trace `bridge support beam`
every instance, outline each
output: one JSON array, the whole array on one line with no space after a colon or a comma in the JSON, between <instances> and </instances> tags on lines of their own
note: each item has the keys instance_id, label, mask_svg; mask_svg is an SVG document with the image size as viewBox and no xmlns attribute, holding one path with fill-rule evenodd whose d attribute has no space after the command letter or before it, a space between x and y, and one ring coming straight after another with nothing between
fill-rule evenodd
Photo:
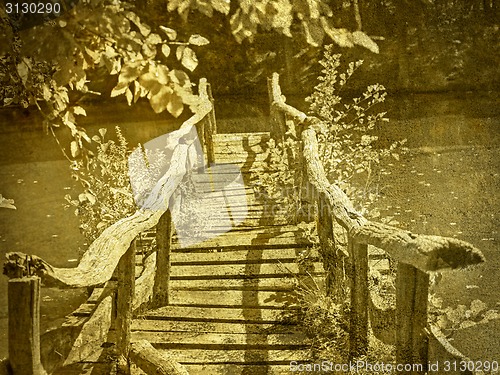
<instances>
[{"instance_id":1,"label":"bridge support beam","mask_svg":"<svg viewBox=\"0 0 500 375\"><path fill-rule=\"evenodd\" d=\"M135 282L135 266L136 244L135 240L133 240L129 248L120 260L117 268L118 274L118 283L116 301L116 314L117 348L120 354L127 358L129 353L131 337L132 306L134 294Z\"/></svg>"},{"instance_id":2,"label":"bridge support beam","mask_svg":"<svg viewBox=\"0 0 500 375\"><path fill-rule=\"evenodd\" d=\"M8 330L8 345L10 366L14 375L45 375L46 373L41 364L40 357L40 277L32 276L34 277L13 278L8 281L8 311L9 315Z\"/></svg>"},{"instance_id":3,"label":"bridge support beam","mask_svg":"<svg viewBox=\"0 0 500 375\"><path fill-rule=\"evenodd\" d=\"M161 217L156 228L156 235L157 253L156 268L153 292L153 298L152 305L155 307L165 306L169 304L170 274L170 264L171 242L173 229L172 216L169 208Z\"/></svg>"},{"instance_id":4,"label":"bridge support beam","mask_svg":"<svg viewBox=\"0 0 500 375\"><path fill-rule=\"evenodd\" d=\"M396 281L396 363L421 364L423 368L411 370L410 374L424 374L427 372L428 354L428 338L425 332L427 325L429 275L408 264L400 263L399 262Z\"/></svg>"}]
</instances>

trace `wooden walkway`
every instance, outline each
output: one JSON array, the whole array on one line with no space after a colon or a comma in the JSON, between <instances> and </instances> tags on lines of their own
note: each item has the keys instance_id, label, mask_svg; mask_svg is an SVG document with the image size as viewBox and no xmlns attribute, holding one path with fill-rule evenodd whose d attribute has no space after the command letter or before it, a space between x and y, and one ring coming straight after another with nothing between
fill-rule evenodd
<instances>
[{"instance_id":1,"label":"wooden walkway","mask_svg":"<svg viewBox=\"0 0 500 375\"><path fill-rule=\"evenodd\" d=\"M215 213L209 229L211 238L193 246L181 247L177 235L173 235L173 246L171 255L170 302L168 306L146 311L132 321L132 342L146 340L165 355L186 367L190 374L256 374L290 374L290 361L306 362L309 356L310 341L302 331L289 320L298 310L297 283L310 283L312 277L320 284L326 275L316 249L312 249L296 225L290 225L284 216L276 215L277 210L261 199L254 193L255 175L263 170L263 162L267 156L268 133L237 133L215 135L216 165L205 172L209 175L234 174L233 176L224 176L225 182L235 178L240 169L244 184L232 189L226 189L225 195L232 197L245 197L246 205L232 205L229 209L232 218L241 222L231 230L222 234ZM79 374L84 369L93 368L92 375L111 371L103 352L90 361L64 368L55 374ZM76 321L90 317L106 292L106 288L95 288L89 300L73 313L73 320L69 319L67 324L76 325ZM140 277L144 269L144 260L156 236L155 231L142 232L137 242L136 278ZM387 256L379 251L370 255L370 266L384 273L388 271ZM309 248L307 269L298 263L297 258ZM212 197L199 204L207 207L214 205ZM133 374L145 374L139 369L132 366ZM112 334L108 339L110 348L114 346ZM222 168L228 165L235 165L239 168Z\"/></svg>"},{"instance_id":2,"label":"wooden walkway","mask_svg":"<svg viewBox=\"0 0 500 375\"><path fill-rule=\"evenodd\" d=\"M3 272L9 277L9 364L16 374L30 373L43 374L42 366L52 374L117 374L116 356L124 369L132 362L131 374L143 375L135 364L148 373L204 374L289 374L291 361L304 362L311 358L308 339L291 317L300 308L298 284L308 284L315 279L336 282L328 293L342 294L346 286L350 288L349 356L356 359L369 353L368 331L384 342L395 346L397 363L427 364L436 360L470 361L448 342L441 332L428 318L429 275L437 271L463 269L485 262L483 254L472 245L458 239L412 233L364 218L341 189L329 183L319 157L317 132L322 126L320 120L310 117L285 103L279 87L278 74L269 81L272 122L285 138L297 134L296 125L301 124L299 164L305 167L305 198L318 209L315 215L321 258L312 250L308 262L296 262L297 256L311 247L300 229L284 216L280 206L255 193L252 185L264 169L269 133L217 134L212 102L206 80L200 80L200 105L197 112L172 134L170 165L136 213L111 225L91 245L76 268L56 268L37 256L16 252L8 253ZM42 280L45 286L70 287L94 287L91 297L58 328L39 336L39 290ZM377 290L369 290L369 271L388 272L387 255L398 265L394 287L396 304L380 308L375 302L380 299ZM190 135L195 125L199 125L207 155L216 163L202 173L190 173L200 166L197 147ZM334 221L346 229L341 233L336 231ZM0 361L0 372L7 369L7 361ZM177 228L173 238L170 232L172 222ZM144 307L150 301L161 308ZM155 234L155 225L163 228ZM423 366L419 374L427 372Z\"/></svg>"},{"instance_id":3,"label":"wooden walkway","mask_svg":"<svg viewBox=\"0 0 500 375\"><path fill-rule=\"evenodd\" d=\"M306 271L296 263L297 255L309 245L299 234L297 227L280 222L279 218L267 214L265 205L255 197L250 179L251 173L261 169L268 134L222 134L215 136L216 162L236 164L241 168L245 185L227 193L246 197L247 208L230 207L232 217L244 220L230 231L188 248L180 248L174 235L171 259L171 293L169 306L146 312L132 322L132 342L144 339L186 367L190 374L289 374L290 361L304 361L307 357L308 339L297 327L286 323L285 316L289 309L297 309L296 280L299 275L306 276ZM323 274L323 269L316 256L313 269L308 268L308 274ZM210 230L217 234L217 222ZM219 173L216 165L209 173ZM211 206L208 199L204 205Z\"/></svg>"}]
</instances>

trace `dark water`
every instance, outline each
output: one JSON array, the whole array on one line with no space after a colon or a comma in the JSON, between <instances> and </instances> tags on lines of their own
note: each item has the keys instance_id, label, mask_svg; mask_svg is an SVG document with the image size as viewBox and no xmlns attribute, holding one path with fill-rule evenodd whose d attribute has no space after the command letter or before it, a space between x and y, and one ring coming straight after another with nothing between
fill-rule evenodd
<instances>
[{"instance_id":1,"label":"dark water","mask_svg":"<svg viewBox=\"0 0 500 375\"><path fill-rule=\"evenodd\" d=\"M381 176L380 184L383 194L379 204L384 215L394 216L403 227L419 233L453 236L468 241L483 251L487 258L487 263L471 270L445 274L436 290L447 305L469 304L474 299L482 299L491 308L500 309L498 286L500 255L498 247L500 170L500 116L498 101L495 95L467 94L413 95L390 100L385 106L392 121L380 135L383 140L408 139L408 147L413 150L390 168L390 174ZM40 122L35 114L21 111L0 111L0 192L3 196L14 199L18 210L0 209L0 258L8 251L20 251L41 256L54 266L73 267L80 251L86 247L84 239L78 231L78 220L71 209L65 209L64 194L78 194L80 187L69 175L68 163L63 157L55 141L35 125ZM113 105L91 106L87 111L89 115L83 122L92 136L102 126L111 130L118 123L132 146L146 141L176 128L181 121L172 121L165 116L152 116L146 107L139 106L132 111L125 106ZM265 102L259 98L250 105L238 104L233 100L220 99L217 106L218 132L267 131ZM57 325L63 316L76 308L86 297L85 290L63 291L45 288L42 309L43 329ZM490 323L487 328L481 327L483 348L477 342L477 331L465 332L454 344L475 359L500 359L500 354L494 339L500 331L500 324ZM7 279L2 277L0 283L0 358L6 356L7 303L6 299ZM291 97L290 101L302 107L302 101Z\"/></svg>"}]
</instances>

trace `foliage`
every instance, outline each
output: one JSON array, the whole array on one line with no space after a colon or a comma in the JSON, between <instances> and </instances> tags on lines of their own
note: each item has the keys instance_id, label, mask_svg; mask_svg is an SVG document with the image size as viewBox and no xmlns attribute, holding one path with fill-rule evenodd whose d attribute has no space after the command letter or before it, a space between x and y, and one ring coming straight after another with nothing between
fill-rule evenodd
<instances>
[{"instance_id":1,"label":"foliage","mask_svg":"<svg viewBox=\"0 0 500 375\"><path fill-rule=\"evenodd\" d=\"M380 162L389 157L399 160L399 153L405 150L402 147L406 140L394 142L387 148L382 148L377 143L378 139L376 132L382 124L388 121L384 112L375 112L374 108L385 100L386 94L383 86L377 84L369 86L361 96L348 103L339 96L345 85L362 62L350 63L346 71L340 74L340 55L334 54L332 45L326 47L324 58L320 62L323 67L322 73L312 95L306 99L310 104L311 112L327 125L318 133L319 154L329 181L343 189L364 215L375 217L380 215L379 211L371 207L378 198L378 187L375 183L380 173L385 171ZM300 164L300 142L288 131L283 142L277 142L272 139L268 142L269 155L266 166L267 173L258 176L257 184L266 197L278 204L286 207L285 211L291 216L299 217L301 213L310 208L302 205L305 200L300 194L304 193L302 172ZM387 219L383 222L395 224L397 222Z\"/></svg>"},{"instance_id":2,"label":"foliage","mask_svg":"<svg viewBox=\"0 0 500 375\"><path fill-rule=\"evenodd\" d=\"M302 207L300 194L296 194L301 191L297 186L300 186L301 172L298 166L298 157L299 141L289 138L284 142L277 142L271 138L267 143L269 154L265 164L266 173L252 175L255 180L254 186L257 191L256 197L267 201L266 205L273 207L273 215L276 216L278 209L281 214L293 221L299 218Z\"/></svg>"},{"instance_id":3,"label":"foliage","mask_svg":"<svg viewBox=\"0 0 500 375\"><path fill-rule=\"evenodd\" d=\"M107 227L119 220L133 213L136 207L129 180L127 156L128 156L127 143L121 132L120 128L116 127L117 142L110 139L105 140L106 129L100 129L99 134L91 137L97 144L97 151L94 157L89 158L87 162L81 160L73 162L72 166L74 178L82 183L84 190L77 198L66 195L66 199L70 206L76 207L75 214L80 218L80 229L89 243L94 241Z\"/></svg>"},{"instance_id":4,"label":"foliage","mask_svg":"<svg viewBox=\"0 0 500 375\"><path fill-rule=\"evenodd\" d=\"M375 112L374 107L385 101L386 95L385 89L382 85L376 84L368 86L362 96L354 98L350 102L346 102L340 95L350 78L361 65L362 61L350 62L345 72L340 74L341 56L333 53L333 45L325 47L324 57L320 62L322 68L322 74L318 78L319 82L315 88L313 94L306 99L310 104L310 109L312 113L324 121L327 126L318 136L319 153L329 180L344 190L349 197L357 204L362 207L362 214L369 214L368 208L377 198L376 191L371 188L376 176L381 172L381 160L391 156L397 160L405 140L395 142L387 148L382 148L377 144L378 138L376 132L382 124L389 121L385 116L386 112Z\"/></svg>"},{"instance_id":5,"label":"foliage","mask_svg":"<svg viewBox=\"0 0 500 375\"><path fill-rule=\"evenodd\" d=\"M16 32L16 25L3 13L1 18L3 25L8 24L14 30L12 47L5 51L0 64L1 100L3 105L36 105L44 117L44 127L48 130L63 125L69 129L73 138L70 149L72 158L77 157L87 147L82 141L91 142L84 129L76 126L76 115L87 115L83 107L70 105L70 98L78 98L85 94L100 94L91 90L88 83L105 74L117 77L117 83L110 93L111 97L124 95L129 105L142 98L146 98L156 113L167 111L176 117L182 113L185 104L191 107L197 105L197 96L193 95L191 80L185 70L191 72L198 66L198 60L194 49L210 43L206 38L195 34L181 39L175 30L160 25L154 32L150 26L139 18L129 3L113 0L83 1L56 21L52 21L21 32Z\"/></svg>"},{"instance_id":6,"label":"foliage","mask_svg":"<svg viewBox=\"0 0 500 375\"><path fill-rule=\"evenodd\" d=\"M293 33L303 35L309 44L313 46L319 46L323 44L323 40L328 37L335 43L343 47L351 47L356 44L378 53L378 47L373 40L360 30L360 25L349 25L348 20L344 20L344 27L339 29L336 25L336 14L330 2L322 0L304 1L277 0L245 1L215 0L206 1L194 0L176 0L172 1L160 0L152 0L154 4L166 4L166 8L170 12L176 11L186 22L191 11L196 10L208 17L213 17L214 13L218 12L228 17L233 36L239 42L246 40L252 41L259 32L259 29L266 31L274 31L292 38ZM357 29L353 32L347 30L346 25ZM355 14L359 11L354 9Z\"/></svg>"},{"instance_id":7,"label":"foliage","mask_svg":"<svg viewBox=\"0 0 500 375\"><path fill-rule=\"evenodd\" d=\"M17 209L15 205L14 206L14 201L13 199L9 199L4 197L0 194L0 208Z\"/></svg>"},{"instance_id":8,"label":"foliage","mask_svg":"<svg viewBox=\"0 0 500 375\"><path fill-rule=\"evenodd\" d=\"M296 318L296 323L302 326L307 335L311 339L310 358L313 362L328 361L334 363L349 363L349 339L350 313L349 300L337 301L327 294L324 283L316 281L317 279L309 275L308 276L296 275L296 288L300 310ZM394 362L394 348L379 341L370 333L368 355L355 359L373 364L382 362L389 363ZM315 261L311 256L312 252L318 245L318 239L313 226L303 223L301 224L306 236L312 240L313 246L299 255L297 259L300 268L306 269ZM371 374L368 370L361 369L358 373ZM291 317L286 317L294 322Z\"/></svg>"},{"instance_id":9,"label":"foliage","mask_svg":"<svg viewBox=\"0 0 500 375\"><path fill-rule=\"evenodd\" d=\"M91 143L84 130L76 126L76 115L86 115L85 109L70 105L70 98L90 93L99 94L89 88L88 82L103 78L102 73L117 77L117 83L111 91L111 97L124 95L129 104L146 97L155 113L166 111L176 117L182 114L185 104L192 108L197 104L197 97L193 95L190 74L199 64L195 49L209 44L209 40L199 34L185 35L164 24L150 24L154 17L133 1L107 0L83 0L56 20L51 20L27 30L19 31L20 24L8 15L4 7L0 7L1 30L5 31L2 41L12 47L3 49L0 63L1 99L3 105L37 105L44 118L44 125L46 129L63 125L70 129L73 140L70 150L73 159L87 146L81 140ZM185 21L191 11L196 10L209 17L214 16L214 11L230 18L232 33L238 42L254 37L259 27L265 30L274 30L290 37L294 16L299 18L308 42L312 45L320 45L325 34L341 45L360 44L373 50L377 46L359 30L352 34L345 29L335 29L331 21L332 11L325 1L319 0L304 3L285 0L270 0L255 2L242 1L232 6L230 0L212 0L208 2L192 0L150 2L164 4L169 12L177 12ZM141 9L146 19L141 19L137 12Z\"/></svg>"},{"instance_id":10,"label":"foliage","mask_svg":"<svg viewBox=\"0 0 500 375\"><path fill-rule=\"evenodd\" d=\"M213 230L215 220L213 220L213 211L204 207L206 204L206 196L201 192L196 190L196 186L192 177L193 171L189 171L179 186L176 197L180 202L177 213L175 211L175 220L176 230L178 237L188 244L205 241L211 235L208 231Z\"/></svg>"},{"instance_id":11,"label":"foliage","mask_svg":"<svg viewBox=\"0 0 500 375\"><path fill-rule=\"evenodd\" d=\"M487 323L491 320L496 320L500 318L500 314L498 310L494 309L489 309L486 303L478 299L471 301L470 306L468 306L461 304L455 307L448 306L443 308L443 300L434 294L430 294L429 299L429 319L431 323L436 325L444 334L450 337L458 330L475 326L479 324L483 324Z\"/></svg>"}]
</instances>

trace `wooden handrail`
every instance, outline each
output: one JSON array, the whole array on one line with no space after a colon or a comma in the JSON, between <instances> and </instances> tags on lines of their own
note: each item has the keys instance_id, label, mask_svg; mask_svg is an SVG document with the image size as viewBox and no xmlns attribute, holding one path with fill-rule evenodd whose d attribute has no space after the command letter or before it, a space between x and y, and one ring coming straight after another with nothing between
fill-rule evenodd
<instances>
[{"instance_id":1,"label":"wooden handrail","mask_svg":"<svg viewBox=\"0 0 500 375\"><path fill-rule=\"evenodd\" d=\"M135 239L140 233L157 225L159 221L163 223L171 221L168 216L169 200L188 171L196 167L199 161L196 149L197 136L192 130L199 123L213 114L213 99L210 95L207 80L202 78L199 85L200 102L193 115L181 125L179 129L171 133L166 148L172 150L170 165L166 173L161 177L139 209L132 215L120 220L104 230L102 234L91 244L76 268L55 268L39 257L16 252L6 254L7 260L4 264L4 273L12 280L29 281L34 277L40 286L40 278L45 286L70 287L89 287L107 283L115 273L119 283L116 291L115 315L117 347L123 356L127 357L130 349L130 325L133 311L149 301L156 295L163 303L168 302L168 285L162 289L157 284L168 277L170 246L165 249L161 249L160 254L153 253L144 261L144 273L135 281ZM58 358L57 363L66 365L76 362L80 357L75 352L85 351L80 344L84 343L86 349L91 348L93 343L98 346L104 342L111 324L111 305L112 297L108 294L98 304L92 315L83 323L79 323L81 330L74 347L70 342L65 344L64 352L69 354L63 358ZM26 342L13 337L9 341L17 358L10 358L11 365L32 366L34 373L41 375L45 373L40 363L40 348L34 338L39 338L38 322L36 318L31 325L27 321L20 329L26 333ZM22 316L39 316L39 304L29 299L26 291L20 298L30 300ZM33 342L25 356L17 356L17 343L24 345L29 341ZM156 261L161 256L167 256L166 262L160 262L162 275L155 275ZM163 245L171 242L171 231L168 232ZM9 322L15 322L13 308L9 313ZM14 290L17 283L9 282L9 293ZM49 336L59 337L58 333L51 331ZM54 369L53 363L47 363L48 368ZM206 142L214 143L211 136ZM12 307L17 299L11 298L12 302ZM91 335L91 342L85 343ZM13 335L18 331L12 328ZM210 147L213 153L213 143Z\"/></svg>"},{"instance_id":2,"label":"wooden handrail","mask_svg":"<svg viewBox=\"0 0 500 375\"><path fill-rule=\"evenodd\" d=\"M356 211L347 195L337 186L329 182L319 156L317 133L319 128L325 128L317 118L309 116L285 103L281 96L274 98L272 105L284 112L300 125L304 125L304 129L301 134L301 139L303 143L303 153L308 179L318 193L326 199L327 206L319 207L328 211L340 225L346 229L356 242L374 246L382 249L388 253L394 260L411 265L425 272L439 271L453 269L461 269L482 263L485 259L481 251L465 241L447 237L423 235L417 234L388 225L370 221ZM277 72L273 76L273 86L279 86ZM272 92L280 92L279 89Z\"/></svg>"},{"instance_id":3,"label":"wooden handrail","mask_svg":"<svg viewBox=\"0 0 500 375\"><path fill-rule=\"evenodd\" d=\"M271 114L275 122L281 118L275 112L284 114L280 128L292 127L287 133L296 135L302 141L301 160L310 187L313 191L309 196L313 197L318 207L318 232L322 254L325 262L327 291L340 278L335 278L335 265L331 264L330 259L336 259L332 225L332 218L348 232L348 255L351 265L351 299L350 358L367 354L368 344L368 267L367 246L371 245L384 250L394 260L398 261L398 270L396 282L396 362L401 363L423 363L421 374L425 373L428 360L427 311L429 279L429 273L436 271L462 269L485 262L482 252L469 243L453 238L415 234L395 227L371 221L356 211L347 195L337 186L329 182L319 155L317 133L326 130L327 126L320 120L304 113L285 103L279 85L279 75L275 72L269 82L269 90L271 102ZM287 119L292 121L289 126Z\"/></svg>"},{"instance_id":4,"label":"wooden handrail","mask_svg":"<svg viewBox=\"0 0 500 375\"><path fill-rule=\"evenodd\" d=\"M166 147L173 149L170 166L166 173L158 182L143 205L132 215L122 219L108 227L103 232L90 246L83 256L76 268L56 268L37 256L30 256L30 266L34 273L41 277L44 285L63 287L87 287L102 284L110 279L120 259L127 250L134 239L142 232L155 226L168 207L169 199L186 173L186 165L189 148L193 145L194 139L186 139L195 124L203 120L212 109L212 105L208 98L203 101L203 95L199 95L202 99L195 114L181 125L179 129L171 133L170 143ZM13 267L27 257L24 253L7 253L7 267ZM206 80L201 80L199 89L206 92Z\"/></svg>"}]
</instances>

